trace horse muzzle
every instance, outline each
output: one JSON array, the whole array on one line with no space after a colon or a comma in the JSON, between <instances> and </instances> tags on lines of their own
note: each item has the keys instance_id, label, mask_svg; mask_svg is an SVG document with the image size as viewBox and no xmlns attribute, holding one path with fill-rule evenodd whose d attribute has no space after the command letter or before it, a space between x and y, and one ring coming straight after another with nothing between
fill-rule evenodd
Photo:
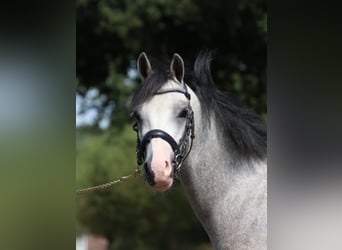
<instances>
[{"instance_id":1,"label":"horse muzzle","mask_svg":"<svg viewBox=\"0 0 342 250\"><path fill-rule=\"evenodd\" d=\"M159 191L165 191L171 187L173 183L173 173L174 169L170 159L172 159L173 153L172 149L168 143L164 140L160 138L153 138L150 142L146 150L150 150L150 153L146 160L144 164L145 177L147 182L154 190Z\"/></svg>"}]
</instances>

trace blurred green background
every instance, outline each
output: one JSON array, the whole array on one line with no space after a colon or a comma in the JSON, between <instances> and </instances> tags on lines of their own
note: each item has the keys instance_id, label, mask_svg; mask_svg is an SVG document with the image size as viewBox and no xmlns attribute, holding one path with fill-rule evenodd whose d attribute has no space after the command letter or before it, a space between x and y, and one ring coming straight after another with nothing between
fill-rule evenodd
<instances>
[{"instance_id":1,"label":"blurred green background","mask_svg":"<svg viewBox=\"0 0 342 250\"><path fill-rule=\"evenodd\" d=\"M130 99L139 81L136 70L136 59L141 51L160 58L170 58L175 51L182 56L186 66L191 68L198 52L203 49L214 49L215 55L212 64L213 78L219 89L229 92L235 97L262 116L266 121L266 42L267 20L266 1L243 1L147 0L130 1L126 0L104 0L100 1L78 0L76 4L77 50L76 124L76 188L92 186L116 179L133 171L135 167L135 148L136 136L133 130L127 107ZM207 236L191 210L179 183L168 192L161 194L152 192L140 178L95 193L78 196L76 202L77 236L91 234L104 236L110 244L110 249L203 249L212 249Z\"/></svg>"}]
</instances>

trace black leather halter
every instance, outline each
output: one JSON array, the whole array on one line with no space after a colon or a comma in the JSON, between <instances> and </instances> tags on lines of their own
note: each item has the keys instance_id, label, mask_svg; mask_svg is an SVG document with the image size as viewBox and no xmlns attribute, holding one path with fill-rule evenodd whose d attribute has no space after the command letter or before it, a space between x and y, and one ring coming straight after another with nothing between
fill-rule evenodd
<instances>
[{"instance_id":1,"label":"black leather halter","mask_svg":"<svg viewBox=\"0 0 342 250\"><path fill-rule=\"evenodd\" d=\"M174 153L174 157L172 163L176 176L183 162L191 151L193 141L194 137L194 122L193 111L189 102L186 118L186 123L185 127L184 132L178 144L171 135L166 132L162 130L156 129L151 130L146 133L141 141L140 141L138 133L138 125L136 122L132 128L137 132L137 143L136 147L137 163L139 165L143 164L145 160L146 148L147 146L153 138L161 138L169 143ZM191 97L187 90L185 83L184 85L185 90L173 89L162 91L155 93L155 95L165 94L167 93L176 92L184 94L190 102Z\"/></svg>"}]
</instances>

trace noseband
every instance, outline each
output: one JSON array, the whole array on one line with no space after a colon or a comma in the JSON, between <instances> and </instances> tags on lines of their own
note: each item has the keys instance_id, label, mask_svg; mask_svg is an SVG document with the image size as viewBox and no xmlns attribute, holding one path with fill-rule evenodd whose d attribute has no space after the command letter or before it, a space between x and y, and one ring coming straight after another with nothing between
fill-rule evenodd
<instances>
[{"instance_id":1,"label":"noseband","mask_svg":"<svg viewBox=\"0 0 342 250\"><path fill-rule=\"evenodd\" d=\"M187 109L186 122L184 132L178 144L173 137L163 130L155 129L148 131L140 142L138 131L138 125L136 122L132 128L137 132L137 143L136 147L137 163L139 165L143 164L145 160L146 152L146 148L153 138L160 138L168 142L174 152L174 156L172 162L174 172L177 176L179 170L183 162L186 158L190 152L192 147L194 137L194 122L193 111L189 103ZM174 92L183 93L189 101L191 97L187 90L185 83L185 91L176 89L172 90L161 91L154 94L159 95Z\"/></svg>"}]
</instances>

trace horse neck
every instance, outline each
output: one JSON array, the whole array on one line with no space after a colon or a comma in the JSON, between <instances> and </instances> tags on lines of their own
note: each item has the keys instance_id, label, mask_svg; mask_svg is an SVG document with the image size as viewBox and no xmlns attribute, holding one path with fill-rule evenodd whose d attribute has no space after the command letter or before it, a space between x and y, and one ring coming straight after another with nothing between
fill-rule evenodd
<instances>
[{"instance_id":1,"label":"horse neck","mask_svg":"<svg viewBox=\"0 0 342 250\"><path fill-rule=\"evenodd\" d=\"M201 204L206 208L210 207L209 204L216 200L222 199L221 193L227 193L233 186L238 175L242 173L241 169L248 169L248 162L237 158L232 151L227 150L220 135L216 122L211 119L209 127L202 126L202 118L197 115L195 118L195 137L191 151L181 170L180 179L189 197L192 202Z\"/></svg>"},{"instance_id":2,"label":"horse neck","mask_svg":"<svg viewBox=\"0 0 342 250\"><path fill-rule=\"evenodd\" d=\"M237 154L233 147L229 148L224 142L223 137L228 135L223 135L223 129L217 124L212 113L209 122L204 120L202 116L201 106L197 97L194 93L190 94L195 97L191 100L191 104L194 111L195 137L192 149L181 170L181 182L184 183L186 188L195 188L187 190L195 193L202 188L205 194L209 195L211 200L218 194L221 199L220 190L227 194L228 188L236 185L236 180L250 175L259 174L266 170L264 162L257 160L252 160L248 158L244 158ZM200 194L203 198L203 193Z\"/></svg>"},{"instance_id":3,"label":"horse neck","mask_svg":"<svg viewBox=\"0 0 342 250\"><path fill-rule=\"evenodd\" d=\"M234 222L229 223L226 219L240 216L241 210L252 209L245 206L245 200L260 196L264 196L266 192L266 166L265 162L259 161L252 161L248 159L244 159L235 154L233 149L229 149L223 142L222 137L222 130L211 116L210 122L207 126L203 126L200 106L197 98L194 97L193 106L195 117L195 137L192 150L184 164L180 172L180 179L186 194L195 213L206 230L213 243L221 241L221 243L217 243L220 249L225 243L221 240L227 237L232 245L234 241L239 249L239 240L234 240L234 231L238 234L240 225L234 225ZM241 234L245 233L244 229L240 227ZM263 211L267 202L263 202ZM257 209L251 213L258 213Z\"/></svg>"}]
</instances>

